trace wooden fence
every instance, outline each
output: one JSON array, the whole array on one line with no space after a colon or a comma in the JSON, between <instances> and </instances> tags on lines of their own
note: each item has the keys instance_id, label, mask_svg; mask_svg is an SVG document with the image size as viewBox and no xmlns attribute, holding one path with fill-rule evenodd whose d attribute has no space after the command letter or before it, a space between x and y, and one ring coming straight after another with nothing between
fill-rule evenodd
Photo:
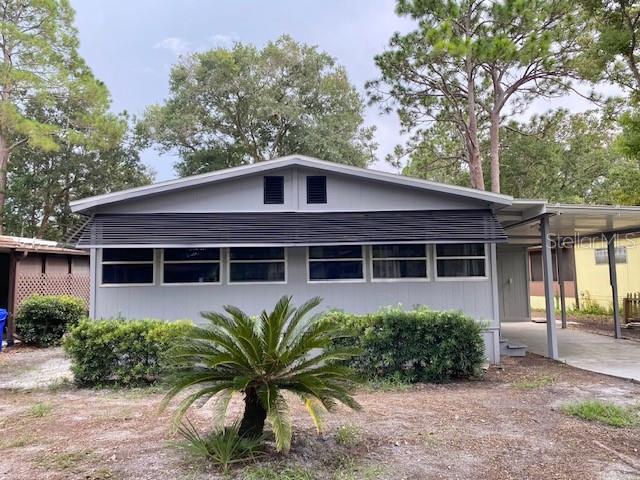
<instances>
[{"instance_id":1,"label":"wooden fence","mask_svg":"<svg viewBox=\"0 0 640 480\"><path fill-rule=\"evenodd\" d=\"M89 275L75 274L26 274L20 275L16 278L15 307L16 312L24 300L28 297L35 294L42 295L69 295L82 298L88 306L90 291L90 279Z\"/></svg>"},{"instance_id":2,"label":"wooden fence","mask_svg":"<svg viewBox=\"0 0 640 480\"><path fill-rule=\"evenodd\" d=\"M628 293L623 302L623 317L625 323L634 322L640 322L640 293Z\"/></svg>"}]
</instances>

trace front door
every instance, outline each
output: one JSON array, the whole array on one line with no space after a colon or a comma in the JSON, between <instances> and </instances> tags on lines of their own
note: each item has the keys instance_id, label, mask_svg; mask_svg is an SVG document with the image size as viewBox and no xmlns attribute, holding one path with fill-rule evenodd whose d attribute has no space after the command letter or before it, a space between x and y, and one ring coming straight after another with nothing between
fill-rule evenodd
<instances>
[{"instance_id":1,"label":"front door","mask_svg":"<svg viewBox=\"0 0 640 480\"><path fill-rule=\"evenodd\" d=\"M530 321L530 310L528 280L528 252L526 247L514 246L507 245L497 248L497 263L498 283L500 306L500 321Z\"/></svg>"}]
</instances>

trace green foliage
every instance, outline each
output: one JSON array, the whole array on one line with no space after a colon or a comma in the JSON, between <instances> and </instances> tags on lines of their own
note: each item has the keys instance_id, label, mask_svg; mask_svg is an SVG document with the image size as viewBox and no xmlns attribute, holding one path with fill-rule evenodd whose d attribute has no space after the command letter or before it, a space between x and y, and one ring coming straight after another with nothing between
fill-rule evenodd
<instances>
[{"instance_id":1,"label":"green foliage","mask_svg":"<svg viewBox=\"0 0 640 480\"><path fill-rule=\"evenodd\" d=\"M620 86L633 92L636 102L640 91L640 71L638 67L640 60L640 38L638 37L640 6L634 0L581 0L580 4L585 10L586 15L595 33L584 41L580 72L583 78L593 81L604 80Z\"/></svg>"},{"instance_id":2,"label":"green foliage","mask_svg":"<svg viewBox=\"0 0 640 480\"><path fill-rule=\"evenodd\" d=\"M346 424L338 427L335 436L336 442L340 445L346 446L350 447L359 444L362 438L362 432L360 428L354 425L350 424Z\"/></svg>"},{"instance_id":3,"label":"green foliage","mask_svg":"<svg viewBox=\"0 0 640 480\"><path fill-rule=\"evenodd\" d=\"M569 89L578 53L578 39L589 33L570 0L507 0L495 2L459 0L448 1L398 0L397 14L417 20L417 27L409 33L393 35L387 50L374 58L381 72L380 78L367 84L371 101L382 103L384 111L396 110L404 130L411 134L405 148L399 148L389 159L397 161L406 156L427 160L432 168L425 169L431 176L458 169L467 173L473 187L484 189L483 161L480 152L480 141L487 137L493 143L491 173L498 174L500 165L499 133L505 119L522 110L537 98L557 96ZM429 139L435 136L440 142L440 149L429 146ZM499 182L492 178L492 188L499 191ZM462 175L454 174L456 183L462 179Z\"/></svg>"},{"instance_id":4,"label":"green foliage","mask_svg":"<svg viewBox=\"0 0 640 480\"><path fill-rule=\"evenodd\" d=\"M242 473L242 480L314 480L314 476L309 470L297 467L293 468L277 466L275 467L268 466L248 467Z\"/></svg>"},{"instance_id":5,"label":"green foliage","mask_svg":"<svg viewBox=\"0 0 640 480\"><path fill-rule=\"evenodd\" d=\"M327 322L338 327L346 337L336 339L337 344L343 346L347 345L359 348L364 353L351 359L350 365L365 377L399 377L408 382L445 382L453 379L468 378L477 374L484 359L484 344L481 336L482 326L473 320L457 312L443 312L433 311L423 308L411 311L405 311L398 308L387 308L373 314L363 315L354 315L341 312L331 312L325 318Z\"/></svg>"},{"instance_id":6,"label":"green foliage","mask_svg":"<svg viewBox=\"0 0 640 480\"><path fill-rule=\"evenodd\" d=\"M53 408L52 404L39 402L33 405L28 409L27 414L29 416L39 418L46 416L50 413Z\"/></svg>"},{"instance_id":7,"label":"green foliage","mask_svg":"<svg viewBox=\"0 0 640 480\"><path fill-rule=\"evenodd\" d=\"M253 460L263 453L262 449L263 437L251 438L240 436L238 424L213 431L203 438L197 431L190 421L182 421L178 428L178 432L184 441L177 445L192 455L207 459L226 473L231 466Z\"/></svg>"},{"instance_id":8,"label":"green foliage","mask_svg":"<svg viewBox=\"0 0 640 480\"><path fill-rule=\"evenodd\" d=\"M309 46L294 41L291 37L284 35L274 42L268 42L262 50L248 44L236 43L231 49L219 48L186 56L173 68L170 77L170 95L165 104L150 106L138 126L140 137L164 151L177 150L183 158L175 167L180 175L190 175L227 167L262 161L294 153L316 156L336 162L364 166L374 158L373 128L363 128L363 101L354 86L350 84L345 70L329 55Z\"/></svg>"},{"instance_id":9,"label":"green foliage","mask_svg":"<svg viewBox=\"0 0 640 480\"><path fill-rule=\"evenodd\" d=\"M612 308L602 307L598 302L593 299L588 291L585 291L581 296L580 304L580 308L575 308L571 309L571 313L580 315L584 315L603 316L612 314Z\"/></svg>"},{"instance_id":10,"label":"green foliage","mask_svg":"<svg viewBox=\"0 0 640 480\"><path fill-rule=\"evenodd\" d=\"M25 300L21 305L16 317L16 325L17 331L22 340L26 344L43 347L57 345L66 331L87 315L88 311L83 300L69 296L51 296L33 295Z\"/></svg>"},{"instance_id":11,"label":"green foliage","mask_svg":"<svg viewBox=\"0 0 640 480\"><path fill-rule=\"evenodd\" d=\"M121 386L125 387L140 386L157 382L169 371L168 352L191 327L190 323L185 321L167 322L156 320L134 320L111 319L99 321L84 320L70 330L63 343L66 353L71 357L72 363L71 368L76 384L84 386Z\"/></svg>"},{"instance_id":12,"label":"green foliage","mask_svg":"<svg viewBox=\"0 0 640 480\"><path fill-rule=\"evenodd\" d=\"M569 404L562 406L562 411L569 415L575 416L584 420L601 423L615 427L632 427L640 425L640 417L638 414L638 410L631 407L620 406L613 403L597 400L587 400Z\"/></svg>"},{"instance_id":13,"label":"green foliage","mask_svg":"<svg viewBox=\"0 0 640 480\"><path fill-rule=\"evenodd\" d=\"M310 315L310 311L319 305L321 299L315 298L296 308L291 304L291 297L281 297L272 312L263 311L257 318L251 318L234 306L224 306L226 314L209 312L202 314L209 324L191 329L173 353L177 365L170 390L163 401L165 407L173 397L186 392L176 411L176 418L180 419L194 402L203 403L215 397L216 423L222 426L231 396L238 391L244 394L245 408L239 431L241 436L257 437L262 435L265 420L269 421L275 436L277 451L288 451L292 434L287 402L282 391L290 391L303 401L314 423L320 429L322 409L331 410L338 402L353 408L360 408L351 393L353 376L349 368L336 363L350 359L356 352L351 348L330 349L335 327L321 321L320 315Z\"/></svg>"}]
</instances>

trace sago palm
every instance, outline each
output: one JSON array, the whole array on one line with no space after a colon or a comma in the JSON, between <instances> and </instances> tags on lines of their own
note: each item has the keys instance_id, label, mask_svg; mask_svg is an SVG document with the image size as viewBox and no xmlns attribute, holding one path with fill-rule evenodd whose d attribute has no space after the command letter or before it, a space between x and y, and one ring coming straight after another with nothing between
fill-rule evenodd
<instances>
[{"instance_id":1,"label":"sago palm","mask_svg":"<svg viewBox=\"0 0 640 480\"><path fill-rule=\"evenodd\" d=\"M291 392L303 401L317 429L321 428L321 409L330 410L339 402L355 409L361 408L352 396L353 377L351 370L339 363L357 353L349 348L330 348L334 330L330 323L322 321L320 315L313 315L309 312L320 304L321 298L313 298L296 309L291 303L292 297L283 296L271 312L264 311L255 319L233 306L224 306L226 314L209 312L201 314L209 321L206 326L194 327L175 350L174 355L178 368L172 380L172 387L164 399L164 406L177 395L186 392L175 414L179 420L194 402L200 403L215 399L216 420L222 423L232 394L240 392L244 395L244 412L239 429L241 436L254 437L262 434L266 419L271 423L278 450L288 450L291 442L291 425L283 390Z\"/></svg>"}]
</instances>

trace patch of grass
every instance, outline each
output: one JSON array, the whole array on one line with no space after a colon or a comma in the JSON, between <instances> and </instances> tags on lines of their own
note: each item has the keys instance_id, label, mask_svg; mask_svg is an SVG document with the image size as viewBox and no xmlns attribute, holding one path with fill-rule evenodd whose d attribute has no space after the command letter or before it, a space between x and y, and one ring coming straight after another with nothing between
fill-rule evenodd
<instances>
[{"instance_id":1,"label":"patch of grass","mask_svg":"<svg viewBox=\"0 0 640 480\"><path fill-rule=\"evenodd\" d=\"M410 383L396 372L394 375L382 378L368 379L364 385L364 389L367 390L377 392L401 392L410 390L412 386Z\"/></svg>"},{"instance_id":2,"label":"patch of grass","mask_svg":"<svg viewBox=\"0 0 640 480\"><path fill-rule=\"evenodd\" d=\"M354 446L360 443L362 439L362 432L360 428L354 425L350 424L340 425L337 430L335 436L335 440L339 445L348 446Z\"/></svg>"},{"instance_id":3,"label":"patch of grass","mask_svg":"<svg viewBox=\"0 0 640 480\"><path fill-rule=\"evenodd\" d=\"M46 469L50 469L67 472L77 472L82 464L86 461L91 458L92 452L89 450L81 450L77 451L54 452L45 454L34 462L39 466Z\"/></svg>"},{"instance_id":4,"label":"patch of grass","mask_svg":"<svg viewBox=\"0 0 640 480\"><path fill-rule=\"evenodd\" d=\"M255 467L249 467L243 470L241 479L246 480L313 480L314 477L309 470L298 467L287 467L285 468L277 466L259 466Z\"/></svg>"},{"instance_id":5,"label":"patch of grass","mask_svg":"<svg viewBox=\"0 0 640 480\"><path fill-rule=\"evenodd\" d=\"M241 437L238 431L238 425L222 428L212 432L205 436L201 436L190 421L186 420L178 426L178 433L183 437L184 441L177 444L182 449L195 456L205 458L217 466L225 473L234 465L251 461L264 454L263 449L264 437L253 438Z\"/></svg>"},{"instance_id":6,"label":"patch of grass","mask_svg":"<svg viewBox=\"0 0 640 480\"><path fill-rule=\"evenodd\" d=\"M37 438L30 434L24 433L18 436L14 437L10 437L4 438L0 441L0 450L6 449L17 448L23 447L32 444L35 440Z\"/></svg>"},{"instance_id":7,"label":"patch of grass","mask_svg":"<svg viewBox=\"0 0 640 480\"><path fill-rule=\"evenodd\" d=\"M382 466L376 465L364 465L360 464L354 459L349 457L342 460L341 464L335 470L331 478L334 480L376 480L382 477L386 470Z\"/></svg>"},{"instance_id":8,"label":"patch of grass","mask_svg":"<svg viewBox=\"0 0 640 480\"><path fill-rule=\"evenodd\" d=\"M614 427L631 427L640 425L640 417L636 409L631 407L617 405L613 403L597 400L587 400L579 402L568 404L562 407L563 412L587 421L602 423Z\"/></svg>"},{"instance_id":9,"label":"patch of grass","mask_svg":"<svg viewBox=\"0 0 640 480\"><path fill-rule=\"evenodd\" d=\"M521 379L513 383L514 387L519 390L534 390L542 388L551 385L555 380L553 376L547 375L536 375L538 376L529 377Z\"/></svg>"},{"instance_id":10,"label":"patch of grass","mask_svg":"<svg viewBox=\"0 0 640 480\"><path fill-rule=\"evenodd\" d=\"M48 385L47 388L50 392L58 392L75 388L73 381L66 377L62 377L55 380Z\"/></svg>"},{"instance_id":11,"label":"patch of grass","mask_svg":"<svg viewBox=\"0 0 640 480\"><path fill-rule=\"evenodd\" d=\"M28 416L33 417L40 418L46 416L50 413L53 408L52 404L41 402L33 405L28 409L27 414Z\"/></svg>"}]
</instances>

